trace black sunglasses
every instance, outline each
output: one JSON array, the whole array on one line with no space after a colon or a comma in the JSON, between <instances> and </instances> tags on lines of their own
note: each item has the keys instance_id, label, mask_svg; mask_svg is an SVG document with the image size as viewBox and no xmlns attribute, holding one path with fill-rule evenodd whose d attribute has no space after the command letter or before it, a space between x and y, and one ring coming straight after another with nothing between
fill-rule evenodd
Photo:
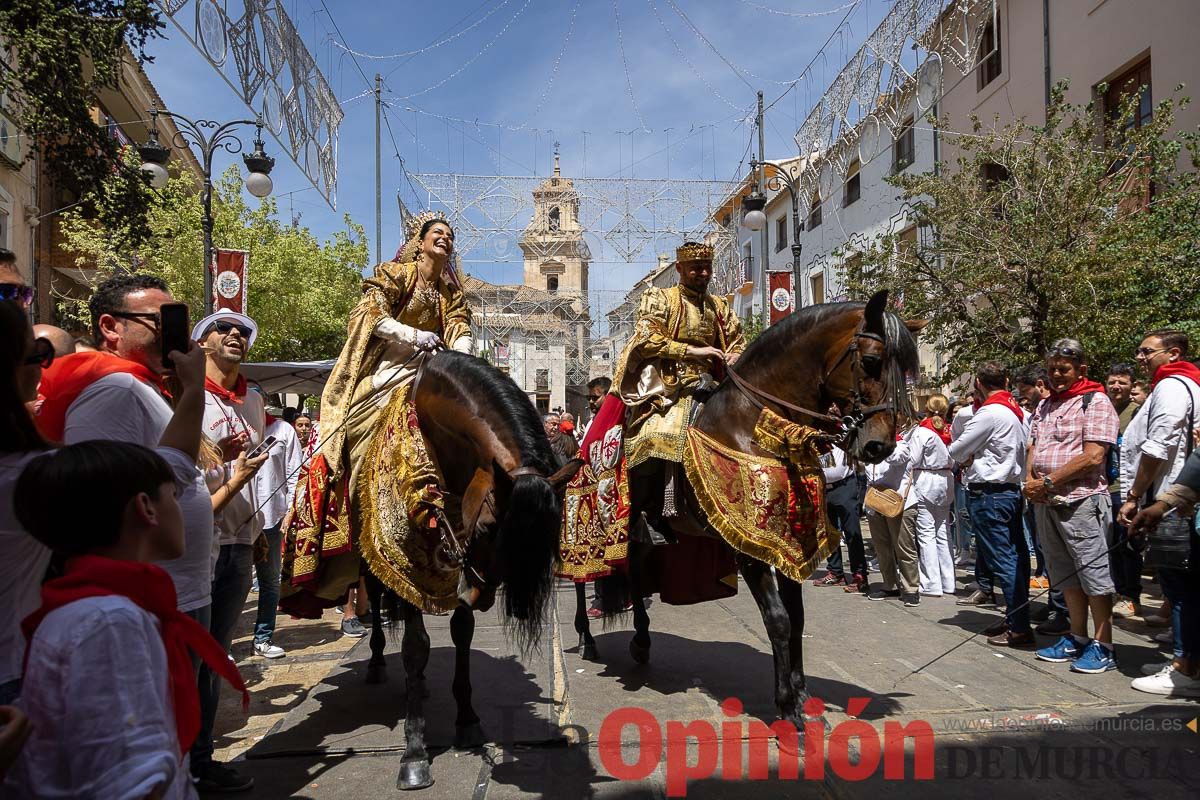
<instances>
[{"instance_id":1,"label":"black sunglasses","mask_svg":"<svg viewBox=\"0 0 1200 800\"><path fill-rule=\"evenodd\" d=\"M248 341L250 339L252 331L250 327L233 322L229 320L218 320L212 324L207 333L211 333L214 330L222 335L226 335L236 329L241 336Z\"/></svg>"},{"instance_id":2,"label":"black sunglasses","mask_svg":"<svg viewBox=\"0 0 1200 800\"><path fill-rule=\"evenodd\" d=\"M44 369L49 368L55 359L55 352L52 343L46 338L36 338L30 355L26 356L23 363L28 366L39 365Z\"/></svg>"},{"instance_id":3,"label":"black sunglasses","mask_svg":"<svg viewBox=\"0 0 1200 800\"><path fill-rule=\"evenodd\" d=\"M31 305L35 296L35 288L21 284L13 283L0 283L0 300L15 301L26 307Z\"/></svg>"},{"instance_id":4,"label":"black sunglasses","mask_svg":"<svg viewBox=\"0 0 1200 800\"><path fill-rule=\"evenodd\" d=\"M160 315L156 312L136 312L114 311L109 315L119 318L137 320L149 320L153 322L156 329L160 324Z\"/></svg>"},{"instance_id":5,"label":"black sunglasses","mask_svg":"<svg viewBox=\"0 0 1200 800\"><path fill-rule=\"evenodd\" d=\"M1073 347L1068 346L1049 349L1045 358L1062 358L1072 360L1077 362L1082 360L1084 355L1083 351Z\"/></svg>"}]
</instances>

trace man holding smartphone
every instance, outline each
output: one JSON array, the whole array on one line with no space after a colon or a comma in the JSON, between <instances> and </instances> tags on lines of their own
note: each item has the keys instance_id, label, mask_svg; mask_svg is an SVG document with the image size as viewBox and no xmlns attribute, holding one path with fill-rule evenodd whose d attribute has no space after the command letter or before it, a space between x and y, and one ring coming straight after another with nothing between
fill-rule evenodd
<instances>
[{"instance_id":1,"label":"man holding smartphone","mask_svg":"<svg viewBox=\"0 0 1200 800\"><path fill-rule=\"evenodd\" d=\"M247 391L247 381L240 373L240 367L257 336L257 324L246 315L226 310L219 310L196 323L191 336L206 352L204 433L220 452L227 480L231 477L238 455L258 447L265 438L266 416L261 394ZM250 591L253 566L253 544L263 530L261 483L251 479L215 518L220 550L212 580L211 634L228 652L234 629ZM201 696L201 730L191 751L193 773L201 774L212 761L213 743L212 732L220 691L220 677L203 667L200 678Z\"/></svg>"}]
</instances>

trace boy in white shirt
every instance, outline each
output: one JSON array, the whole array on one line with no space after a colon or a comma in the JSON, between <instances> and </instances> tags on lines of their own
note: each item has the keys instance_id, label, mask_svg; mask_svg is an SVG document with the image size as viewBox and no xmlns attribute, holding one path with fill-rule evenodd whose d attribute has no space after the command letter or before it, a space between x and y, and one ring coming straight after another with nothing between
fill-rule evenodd
<instances>
[{"instance_id":1,"label":"boy in white shirt","mask_svg":"<svg viewBox=\"0 0 1200 800\"><path fill-rule=\"evenodd\" d=\"M193 652L247 695L236 668L205 629L177 608L174 584L166 572L149 562L178 558L184 551L183 517L175 494L186 486L162 456L139 445L89 440L33 459L19 480L13 501L17 518L32 536L67 558L65 574L43 586L42 606L23 623L29 642L21 705L29 716L33 732L4 787L18 797L188 798L196 796L185 761L187 750L199 728L199 702L191 658Z\"/></svg>"}]
</instances>

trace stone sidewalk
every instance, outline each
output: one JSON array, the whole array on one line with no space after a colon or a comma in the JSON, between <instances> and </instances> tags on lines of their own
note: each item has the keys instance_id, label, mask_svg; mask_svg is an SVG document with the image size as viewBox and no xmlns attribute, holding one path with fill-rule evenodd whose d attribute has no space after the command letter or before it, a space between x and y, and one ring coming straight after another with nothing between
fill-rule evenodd
<instances>
[{"instance_id":1,"label":"stone sidewalk","mask_svg":"<svg viewBox=\"0 0 1200 800\"><path fill-rule=\"evenodd\" d=\"M514 656L493 613L478 616L472 667L476 709L493 744L472 753L453 751L452 651L446 618L427 619L433 646L429 668L428 731L436 783L423 794L431 798L631 798L677 796L682 786L690 797L956 797L968 792L1003 797L1027 794L1034 779L1040 799L1100 790L1104 796L1195 797L1200 786L1200 734L1188 728L1200 714L1200 703L1147 696L1128 688L1142 666L1165 657L1142 622L1121 622L1116 636L1120 670L1101 675L1071 674L1066 666L1036 661L1032 652L995 649L974 633L999 617L995 610L957 607L952 599L925 598L915 609L845 594L840 589L806 588L805 664L811 692L828 706L824 774L799 780L779 779L778 748L766 747L772 780L748 780L748 731L753 721L773 721L773 663L757 609L745 586L730 600L689 607L651 606L652 663L637 666L628 655L629 626L603 631L594 623L601 661L584 662L575 650L573 588L563 583L541 655L523 660ZM342 639L332 612L319 622L284 622L277 639L290 655L274 663L251 657L240 662L254 698L249 722L227 702L219 726L222 757L243 756L239 767L257 776L254 798L392 795L403 745L403 676L397 652L390 660L390 683L375 687L363 684L368 642ZM621 707L638 707L654 717L662 738L670 721L696 724L692 740L667 740L656 759L654 734L638 742L637 726L625 726L607 749L598 744L605 718ZM914 750L913 742L875 767L875 748L898 723L933 730L932 759ZM725 774L683 782L709 759ZM741 701L745 714L727 717L719 705L730 697ZM915 767L929 760L934 780L912 781ZM731 724L729 752L713 737ZM617 755L629 766L645 758L646 770L623 772ZM885 780L885 770L901 769L908 781ZM245 657L249 644L239 640L234 656ZM864 780L850 780L861 757ZM736 749L742 764L728 760Z\"/></svg>"}]
</instances>

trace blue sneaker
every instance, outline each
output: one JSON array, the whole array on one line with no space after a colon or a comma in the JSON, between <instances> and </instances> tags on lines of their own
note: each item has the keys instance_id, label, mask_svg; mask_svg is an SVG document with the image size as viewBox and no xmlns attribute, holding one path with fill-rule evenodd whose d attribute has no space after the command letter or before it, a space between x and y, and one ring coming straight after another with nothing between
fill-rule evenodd
<instances>
[{"instance_id":1,"label":"blue sneaker","mask_svg":"<svg viewBox=\"0 0 1200 800\"><path fill-rule=\"evenodd\" d=\"M1079 646L1071 635L1065 635L1053 646L1037 650L1035 654L1038 659L1049 662L1060 663L1072 661L1080 657L1081 651Z\"/></svg>"},{"instance_id":2,"label":"blue sneaker","mask_svg":"<svg viewBox=\"0 0 1200 800\"><path fill-rule=\"evenodd\" d=\"M1117 668L1114 656L1110 649L1103 646L1098 642L1092 641L1074 661L1070 669L1077 672L1088 673L1102 673Z\"/></svg>"}]
</instances>

